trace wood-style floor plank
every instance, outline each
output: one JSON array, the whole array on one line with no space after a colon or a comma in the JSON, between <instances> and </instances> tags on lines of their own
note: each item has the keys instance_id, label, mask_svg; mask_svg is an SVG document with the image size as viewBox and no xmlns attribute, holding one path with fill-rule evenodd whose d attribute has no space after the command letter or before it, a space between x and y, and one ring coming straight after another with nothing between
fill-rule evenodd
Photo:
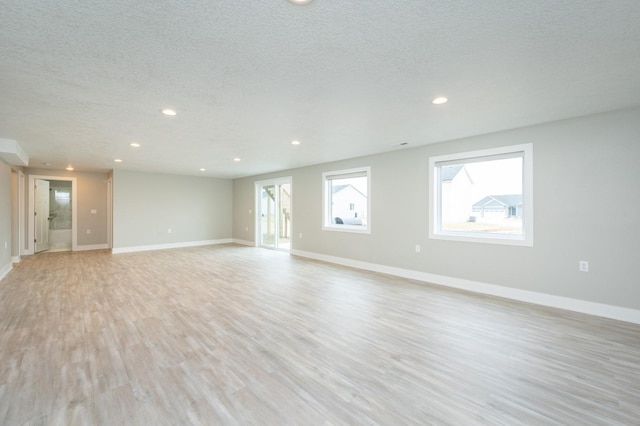
<instances>
[{"instance_id":1,"label":"wood-style floor plank","mask_svg":"<svg viewBox=\"0 0 640 426\"><path fill-rule=\"evenodd\" d=\"M463 292L389 276L312 261L262 249L227 245L113 255L106 251L71 253L47 253L24 258L0 283L0 425L202 425L301 424L308 425L377 424L489 425L640 425L640 326Z\"/></svg>"}]
</instances>

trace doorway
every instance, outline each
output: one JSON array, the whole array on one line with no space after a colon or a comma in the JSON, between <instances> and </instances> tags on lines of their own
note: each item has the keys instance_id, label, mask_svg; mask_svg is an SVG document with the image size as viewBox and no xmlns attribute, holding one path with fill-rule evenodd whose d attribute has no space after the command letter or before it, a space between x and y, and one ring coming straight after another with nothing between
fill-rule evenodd
<instances>
[{"instance_id":1,"label":"doorway","mask_svg":"<svg viewBox=\"0 0 640 426\"><path fill-rule=\"evenodd\" d=\"M25 249L25 254L33 254L45 251L75 251L77 246L77 191L76 178L72 177L30 175L29 180L29 192L28 233L29 237Z\"/></svg>"},{"instance_id":2,"label":"doorway","mask_svg":"<svg viewBox=\"0 0 640 426\"><path fill-rule=\"evenodd\" d=\"M258 245L266 248L290 251L291 247L292 201L292 188L291 177L256 182L256 240Z\"/></svg>"}]
</instances>

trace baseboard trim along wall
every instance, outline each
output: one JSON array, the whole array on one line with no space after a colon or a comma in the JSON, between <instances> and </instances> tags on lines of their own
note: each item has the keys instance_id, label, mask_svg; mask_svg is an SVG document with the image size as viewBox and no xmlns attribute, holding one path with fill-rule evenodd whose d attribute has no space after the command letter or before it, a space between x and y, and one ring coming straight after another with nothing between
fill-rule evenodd
<instances>
[{"instance_id":1,"label":"baseboard trim along wall","mask_svg":"<svg viewBox=\"0 0 640 426\"><path fill-rule=\"evenodd\" d=\"M255 243L252 241L243 240L234 238L232 242L236 244L248 246L255 247Z\"/></svg>"},{"instance_id":2,"label":"baseboard trim along wall","mask_svg":"<svg viewBox=\"0 0 640 426\"><path fill-rule=\"evenodd\" d=\"M12 263L10 263L0 268L0 280L2 280L12 269L13 268Z\"/></svg>"},{"instance_id":3,"label":"baseboard trim along wall","mask_svg":"<svg viewBox=\"0 0 640 426\"><path fill-rule=\"evenodd\" d=\"M223 244L233 243L233 239L229 238L227 239L207 240L201 241L197 241L173 243L139 246L116 248L112 248L112 253L115 254L135 252L146 251L160 250L178 248L194 247L199 246Z\"/></svg>"},{"instance_id":4,"label":"baseboard trim along wall","mask_svg":"<svg viewBox=\"0 0 640 426\"><path fill-rule=\"evenodd\" d=\"M108 249L108 244L104 243L106 244L83 245L77 245L74 251L82 251L95 250Z\"/></svg>"},{"instance_id":5,"label":"baseboard trim along wall","mask_svg":"<svg viewBox=\"0 0 640 426\"><path fill-rule=\"evenodd\" d=\"M369 271L383 273L400 277L468 291L477 293L484 294L545 306L633 323L640 324L640 310L552 295L479 282L417 271L365 262L299 250L291 250L292 255L313 259Z\"/></svg>"}]
</instances>

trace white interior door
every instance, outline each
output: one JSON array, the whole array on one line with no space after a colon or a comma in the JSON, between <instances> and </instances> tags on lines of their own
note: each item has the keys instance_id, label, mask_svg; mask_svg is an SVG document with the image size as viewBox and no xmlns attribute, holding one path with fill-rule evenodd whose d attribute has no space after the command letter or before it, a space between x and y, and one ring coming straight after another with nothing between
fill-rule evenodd
<instances>
[{"instance_id":1,"label":"white interior door","mask_svg":"<svg viewBox=\"0 0 640 426\"><path fill-rule=\"evenodd\" d=\"M50 185L49 181L39 179L35 179L35 187L34 194L35 206L34 214L35 244L35 253L41 252L49 249L49 202L50 198L49 189Z\"/></svg>"}]
</instances>

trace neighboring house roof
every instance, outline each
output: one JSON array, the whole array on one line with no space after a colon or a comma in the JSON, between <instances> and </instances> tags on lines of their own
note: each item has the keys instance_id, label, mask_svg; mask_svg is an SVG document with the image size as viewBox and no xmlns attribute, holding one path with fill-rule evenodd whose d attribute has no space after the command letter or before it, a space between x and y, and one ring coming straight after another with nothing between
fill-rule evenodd
<instances>
[{"instance_id":1,"label":"neighboring house roof","mask_svg":"<svg viewBox=\"0 0 640 426\"><path fill-rule=\"evenodd\" d=\"M450 181L454 179L457 175L464 167L464 165L455 165L453 166L447 166L441 167L441 181Z\"/></svg>"},{"instance_id":2,"label":"neighboring house roof","mask_svg":"<svg viewBox=\"0 0 640 426\"><path fill-rule=\"evenodd\" d=\"M492 207L515 207L522 204L522 194L513 194L511 195L490 195L485 197L481 200L473 204L473 208Z\"/></svg>"},{"instance_id":3,"label":"neighboring house roof","mask_svg":"<svg viewBox=\"0 0 640 426\"><path fill-rule=\"evenodd\" d=\"M364 197L366 197L362 192L357 189L357 188L350 184L345 184L347 185L337 185L333 186L332 191L333 194L335 194L349 187L353 188L354 190Z\"/></svg>"}]
</instances>

